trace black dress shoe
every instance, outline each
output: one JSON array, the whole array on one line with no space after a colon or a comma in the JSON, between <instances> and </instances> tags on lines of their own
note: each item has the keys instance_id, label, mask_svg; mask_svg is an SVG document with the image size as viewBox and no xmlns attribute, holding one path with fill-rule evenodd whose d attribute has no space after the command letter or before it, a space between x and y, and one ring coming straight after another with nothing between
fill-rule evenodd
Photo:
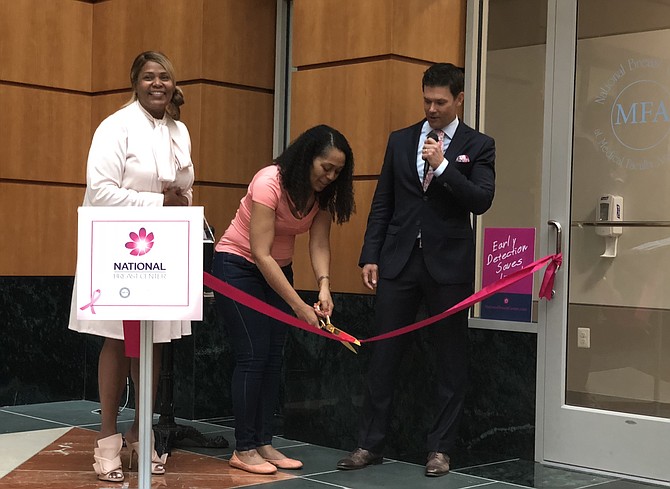
<instances>
[{"instance_id":1,"label":"black dress shoe","mask_svg":"<svg viewBox=\"0 0 670 489\"><path fill-rule=\"evenodd\" d=\"M346 457L338 461L337 468L343 470L349 470L360 469L372 464L381 464L383 460L382 455L373 453L367 450L361 448L357 448Z\"/></svg>"},{"instance_id":2,"label":"black dress shoe","mask_svg":"<svg viewBox=\"0 0 670 489\"><path fill-rule=\"evenodd\" d=\"M449 473L450 467L450 460L449 456L443 453L437 452L430 452L428 456L427 461L425 472L425 475L429 477L438 477Z\"/></svg>"}]
</instances>

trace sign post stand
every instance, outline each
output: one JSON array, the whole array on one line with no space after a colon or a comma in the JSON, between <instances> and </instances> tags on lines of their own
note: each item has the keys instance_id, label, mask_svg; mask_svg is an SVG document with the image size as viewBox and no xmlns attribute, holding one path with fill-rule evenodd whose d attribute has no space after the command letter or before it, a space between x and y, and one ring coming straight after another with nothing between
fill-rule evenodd
<instances>
[{"instance_id":1,"label":"sign post stand","mask_svg":"<svg viewBox=\"0 0 670 489\"><path fill-rule=\"evenodd\" d=\"M153 452L153 447L151 443L151 433L153 429L153 374L153 320L141 320L140 325L140 349L139 370L140 384L139 415L139 434L140 450L138 456L138 487L142 489L151 487L151 456Z\"/></svg>"},{"instance_id":2,"label":"sign post stand","mask_svg":"<svg viewBox=\"0 0 670 489\"><path fill-rule=\"evenodd\" d=\"M136 407L139 411L138 488L151 489L151 477L153 402L153 350L154 327L162 327L159 321L175 321L202 320L203 283L203 251L202 240L204 213L202 207L79 207L78 231L77 294L78 320L103 321L140 320L139 389L136 400Z\"/></svg>"}]
</instances>

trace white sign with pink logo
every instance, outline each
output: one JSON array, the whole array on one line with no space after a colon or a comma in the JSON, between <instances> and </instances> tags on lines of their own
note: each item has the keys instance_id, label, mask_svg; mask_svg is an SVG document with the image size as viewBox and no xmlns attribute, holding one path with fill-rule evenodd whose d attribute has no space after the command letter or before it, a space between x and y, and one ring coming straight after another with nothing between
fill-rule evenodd
<instances>
[{"instance_id":1,"label":"white sign with pink logo","mask_svg":"<svg viewBox=\"0 0 670 489\"><path fill-rule=\"evenodd\" d=\"M203 278L203 225L204 213L202 207L102 207L93 206L78 208L77 319L102 320L202 320Z\"/></svg>"}]
</instances>

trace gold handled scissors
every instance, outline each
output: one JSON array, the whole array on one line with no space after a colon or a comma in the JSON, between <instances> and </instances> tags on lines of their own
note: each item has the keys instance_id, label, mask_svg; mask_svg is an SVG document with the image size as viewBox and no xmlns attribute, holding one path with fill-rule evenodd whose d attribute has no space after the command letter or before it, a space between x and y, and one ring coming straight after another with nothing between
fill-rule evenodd
<instances>
[{"instance_id":1,"label":"gold handled scissors","mask_svg":"<svg viewBox=\"0 0 670 489\"><path fill-rule=\"evenodd\" d=\"M330 320L330 316L326 316L325 322L322 318L319 318L319 322L320 328L334 335L345 339L340 341L340 343L357 355L357 351L352 343L358 346L361 345L360 341L351 335L341 330L333 325ZM320 310L317 304L316 308Z\"/></svg>"}]
</instances>

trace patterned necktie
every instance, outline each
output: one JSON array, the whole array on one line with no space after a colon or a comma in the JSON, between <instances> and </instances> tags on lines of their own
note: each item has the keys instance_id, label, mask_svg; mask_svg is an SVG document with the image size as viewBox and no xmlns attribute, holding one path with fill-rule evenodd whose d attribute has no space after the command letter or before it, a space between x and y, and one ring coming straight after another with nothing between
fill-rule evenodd
<instances>
[{"instance_id":1,"label":"patterned necktie","mask_svg":"<svg viewBox=\"0 0 670 489\"><path fill-rule=\"evenodd\" d=\"M434 175L433 168L428 164L428 170L424 176L423 187L424 192L426 191ZM442 130L436 129L432 130L438 135L438 142L440 145L441 150L443 150L443 143L445 134Z\"/></svg>"}]
</instances>

